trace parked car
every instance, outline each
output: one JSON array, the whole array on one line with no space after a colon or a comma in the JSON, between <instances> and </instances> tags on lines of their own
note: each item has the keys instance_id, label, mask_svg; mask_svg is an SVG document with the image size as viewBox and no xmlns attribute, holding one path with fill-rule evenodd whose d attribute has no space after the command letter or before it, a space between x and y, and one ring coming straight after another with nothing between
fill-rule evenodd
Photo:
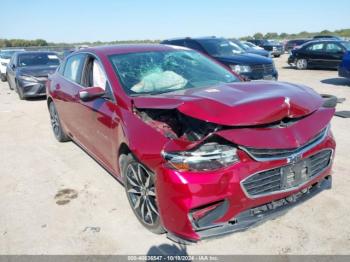
<instances>
[{"instance_id":1,"label":"parked car","mask_svg":"<svg viewBox=\"0 0 350 262\"><path fill-rule=\"evenodd\" d=\"M53 73L57 68L60 62L60 60L55 52L33 51L28 52L17 52L12 56L11 60L7 66L7 76L8 82L10 89L15 90L18 94L20 99L24 99L32 97L42 96L46 94L46 90L45 85L48 78L48 75Z\"/></svg>"},{"instance_id":2,"label":"parked car","mask_svg":"<svg viewBox=\"0 0 350 262\"><path fill-rule=\"evenodd\" d=\"M289 53L292 50L296 48L298 48L302 45L310 41L312 41L312 39L295 39L287 41L285 45L284 50Z\"/></svg>"},{"instance_id":3,"label":"parked car","mask_svg":"<svg viewBox=\"0 0 350 262\"><path fill-rule=\"evenodd\" d=\"M180 46L184 46L201 52L212 57L246 79L255 80L265 79L272 80L278 80L278 73L272 60L272 59L253 54L248 53L238 45L224 38L208 37L203 37L201 38L181 38L165 40L161 42L163 44Z\"/></svg>"},{"instance_id":4,"label":"parked car","mask_svg":"<svg viewBox=\"0 0 350 262\"><path fill-rule=\"evenodd\" d=\"M339 76L342 77L350 79L350 51L348 51L344 56L342 61L339 67L338 72Z\"/></svg>"},{"instance_id":5,"label":"parked car","mask_svg":"<svg viewBox=\"0 0 350 262\"><path fill-rule=\"evenodd\" d=\"M288 64L295 67L300 70L310 68L326 68L330 69L332 68L337 69L342 60L343 57L347 50L350 50L350 42L345 41L331 40L315 40L317 41L312 41L303 45L298 49L291 50L291 54L288 59Z\"/></svg>"},{"instance_id":6,"label":"parked car","mask_svg":"<svg viewBox=\"0 0 350 262\"><path fill-rule=\"evenodd\" d=\"M231 40L234 44L238 45L241 49L248 53L259 55L267 57L270 57L270 52L267 51L261 48L257 49L257 48L250 47L242 43L241 41L237 40L233 39L235 40Z\"/></svg>"},{"instance_id":7,"label":"parked car","mask_svg":"<svg viewBox=\"0 0 350 262\"><path fill-rule=\"evenodd\" d=\"M267 51L271 53L272 56L276 57L280 57L284 52L283 45L282 45L279 43L272 41L271 41L264 39L251 39L247 40L247 41L252 43L258 46L263 48Z\"/></svg>"},{"instance_id":8,"label":"parked car","mask_svg":"<svg viewBox=\"0 0 350 262\"><path fill-rule=\"evenodd\" d=\"M0 77L2 82L3 82L7 81L6 76L6 71L7 65L9 62L11 58L14 53L20 51L24 51L24 49L11 49L5 50L5 49L0 51Z\"/></svg>"},{"instance_id":9,"label":"parked car","mask_svg":"<svg viewBox=\"0 0 350 262\"><path fill-rule=\"evenodd\" d=\"M312 38L315 40L326 39L341 40L339 41L343 40L343 39L337 36L331 35L317 35Z\"/></svg>"},{"instance_id":10,"label":"parked car","mask_svg":"<svg viewBox=\"0 0 350 262\"><path fill-rule=\"evenodd\" d=\"M66 58L59 68L49 79L47 86L47 101L53 132L58 141L75 141L124 185L127 197L135 215L142 225L156 233L167 233L169 238L181 242L190 242L245 229L263 220L275 217L290 208L305 201L325 189L331 187L331 168L334 157L335 142L330 129L330 121L336 109L323 106L323 99L310 88L293 84L271 81L242 82L236 74L207 56L187 48L164 45L119 45L114 46L89 48L75 52Z\"/></svg>"}]
</instances>

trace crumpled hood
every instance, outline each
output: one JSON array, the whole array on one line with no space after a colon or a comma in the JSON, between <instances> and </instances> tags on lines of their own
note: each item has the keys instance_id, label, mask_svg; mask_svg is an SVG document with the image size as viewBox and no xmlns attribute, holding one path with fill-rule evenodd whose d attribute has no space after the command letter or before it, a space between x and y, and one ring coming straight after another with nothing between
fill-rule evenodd
<instances>
[{"instance_id":1,"label":"crumpled hood","mask_svg":"<svg viewBox=\"0 0 350 262\"><path fill-rule=\"evenodd\" d=\"M225 84L204 88L196 88L176 91L155 96L146 96L134 97L134 104L137 108L164 109L176 109L188 116L209 122L227 126L248 126L266 124L276 122L285 118L298 118L309 114L320 108L323 102L321 96L308 87L281 82L260 81L258 82L242 82L229 84Z\"/></svg>"},{"instance_id":2,"label":"crumpled hood","mask_svg":"<svg viewBox=\"0 0 350 262\"><path fill-rule=\"evenodd\" d=\"M39 76L49 76L47 75L52 74L56 71L57 67L58 66L28 66L24 67L19 67L18 69L18 73L22 75L28 75L36 77Z\"/></svg>"}]
</instances>

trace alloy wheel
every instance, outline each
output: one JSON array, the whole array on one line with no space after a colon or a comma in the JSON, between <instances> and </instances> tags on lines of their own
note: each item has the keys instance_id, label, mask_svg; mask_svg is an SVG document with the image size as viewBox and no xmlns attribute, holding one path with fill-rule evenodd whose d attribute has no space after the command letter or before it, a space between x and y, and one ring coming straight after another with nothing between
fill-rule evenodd
<instances>
[{"instance_id":1,"label":"alloy wheel","mask_svg":"<svg viewBox=\"0 0 350 262\"><path fill-rule=\"evenodd\" d=\"M306 69L307 67L307 60L305 59L299 59L296 61L296 65L297 69Z\"/></svg>"},{"instance_id":2,"label":"alloy wheel","mask_svg":"<svg viewBox=\"0 0 350 262\"><path fill-rule=\"evenodd\" d=\"M141 164L136 162L132 162L127 166L126 173L126 189L133 208L135 212L144 223L148 225L154 225L159 215L157 207L155 189L153 178L153 175Z\"/></svg>"}]
</instances>

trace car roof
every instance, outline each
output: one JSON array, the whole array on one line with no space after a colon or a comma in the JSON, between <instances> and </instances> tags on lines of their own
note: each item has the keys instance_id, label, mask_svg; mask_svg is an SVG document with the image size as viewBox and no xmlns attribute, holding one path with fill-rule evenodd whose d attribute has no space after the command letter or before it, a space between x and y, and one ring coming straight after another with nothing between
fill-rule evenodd
<instances>
[{"instance_id":1,"label":"car roof","mask_svg":"<svg viewBox=\"0 0 350 262\"><path fill-rule=\"evenodd\" d=\"M169 51L181 49L188 49L186 48L179 48L179 47L160 44L120 44L122 45L117 45L101 46L85 48L75 52L75 54L78 53L90 52L98 54L109 55L119 54L132 53L146 52L157 51L161 52L162 51Z\"/></svg>"},{"instance_id":2,"label":"car roof","mask_svg":"<svg viewBox=\"0 0 350 262\"><path fill-rule=\"evenodd\" d=\"M335 42L340 43L344 42L348 42L344 40L334 39L313 39L312 41L308 42L308 44L311 43L320 43Z\"/></svg>"}]
</instances>

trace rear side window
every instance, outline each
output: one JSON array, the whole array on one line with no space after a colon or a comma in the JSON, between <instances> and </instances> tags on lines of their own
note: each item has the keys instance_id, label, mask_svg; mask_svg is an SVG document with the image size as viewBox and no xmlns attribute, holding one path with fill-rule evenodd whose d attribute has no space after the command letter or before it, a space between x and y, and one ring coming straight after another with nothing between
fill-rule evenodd
<instances>
[{"instance_id":1,"label":"rear side window","mask_svg":"<svg viewBox=\"0 0 350 262\"><path fill-rule=\"evenodd\" d=\"M328 43L326 46L326 52L331 53L336 53L341 52L343 51L342 47L335 43Z\"/></svg>"},{"instance_id":2,"label":"rear side window","mask_svg":"<svg viewBox=\"0 0 350 262\"><path fill-rule=\"evenodd\" d=\"M82 71L83 66L85 58L85 55L83 54L78 54L68 58L65 64L63 73L64 77L70 80L79 84L80 84Z\"/></svg>"}]
</instances>

